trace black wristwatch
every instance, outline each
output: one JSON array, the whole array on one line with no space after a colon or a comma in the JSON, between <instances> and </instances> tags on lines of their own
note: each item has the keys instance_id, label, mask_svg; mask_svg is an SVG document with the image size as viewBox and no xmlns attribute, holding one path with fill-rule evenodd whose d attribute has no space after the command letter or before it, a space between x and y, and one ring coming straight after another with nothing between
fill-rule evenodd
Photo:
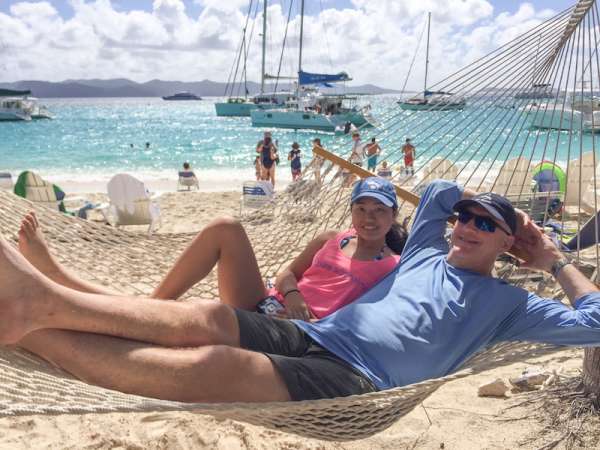
<instances>
[{"instance_id":1,"label":"black wristwatch","mask_svg":"<svg viewBox=\"0 0 600 450\"><path fill-rule=\"evenodd\" d=\"M551 269L551 273L554 278L558 278L557 277L560 272L566 265L571 264L571 262L567 259L563 257L552 264Z\"/></svg>"}]
</instances>

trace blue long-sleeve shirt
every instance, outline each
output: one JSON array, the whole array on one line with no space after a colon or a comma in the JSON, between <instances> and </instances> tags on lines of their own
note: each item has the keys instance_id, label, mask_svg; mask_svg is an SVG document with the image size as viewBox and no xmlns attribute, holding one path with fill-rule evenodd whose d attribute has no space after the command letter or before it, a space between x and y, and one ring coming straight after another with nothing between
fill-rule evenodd
<instances>
[{"instance_id":1,"label":"blue long-sleeve shirt","mask_svg":"<svg viewBox=\"0 0 600 450\"><path fill-rule=\"evenodd\" d=\"M320 321L312 323L298 321L294 322L317 342L367 376L380 389L392 388L446 375L454 371L469 357L484 347L503 341L527 340L561 345L600 346L600 293L596 292L578 298L573 309L555 300L543 298L495 278L451 266L447 261L448 245L444 237L447 219L452 213L452 206L462 197L462 189L453 182L437 181L430 184L422 198L399 266L373 288L355 301Z\"/></svg>"}]
</instances>

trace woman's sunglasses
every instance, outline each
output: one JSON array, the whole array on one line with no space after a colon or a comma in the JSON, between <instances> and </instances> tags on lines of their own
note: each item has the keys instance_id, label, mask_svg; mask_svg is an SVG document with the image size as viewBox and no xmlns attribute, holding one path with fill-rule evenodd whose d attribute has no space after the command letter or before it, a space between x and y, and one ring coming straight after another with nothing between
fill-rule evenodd
<instances>
[{"instance_id":1,"label":"woman's sunglasses","mask_svg":"<svg viewBox=\"0 0 600 450\"><path fill-rule=\"evenodd\" d=\"M511 235L505 229L500 226L492 219L488 217L484 216L477 215L467 210L458 211L458 221L463 224L466 224L472 220L470 219L474 219L474 224L476 228L482 231L490 233L494 233L497 227L499 229L508 235Z\"/></svg>"}]
</instances>

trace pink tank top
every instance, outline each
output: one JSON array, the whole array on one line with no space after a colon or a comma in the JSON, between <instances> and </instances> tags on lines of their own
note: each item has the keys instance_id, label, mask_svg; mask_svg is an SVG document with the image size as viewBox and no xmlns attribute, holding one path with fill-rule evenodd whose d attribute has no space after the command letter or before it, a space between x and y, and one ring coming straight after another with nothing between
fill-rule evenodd
<instances>
[{"instance_id":1,"label":"pink tank top","mask_svg":"<svg viewBox=\"0 0 600 450\"><path fill-rule=\"evenodd\" d=\"M344 254L340 247L340 242L345 238L356 234L353 229L337 234L333 239L328 240L315 255L311 266L306 270L298 283L298 287L313 315L318 318L324 317L352 302L368 290L392 270L393 270L400 260L400 255L390 255L379 260L363 261L354 259ZM285 300L279 292L274 288L268 293L275 296L285 305Z\"/></svg>"}]
</instances>

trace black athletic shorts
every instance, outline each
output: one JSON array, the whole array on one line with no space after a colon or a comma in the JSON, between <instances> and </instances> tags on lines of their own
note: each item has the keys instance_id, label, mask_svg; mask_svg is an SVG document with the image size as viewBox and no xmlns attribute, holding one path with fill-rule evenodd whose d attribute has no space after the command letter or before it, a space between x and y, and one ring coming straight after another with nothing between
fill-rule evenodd
<instances>
[{"instance_id":1,"label":"black athletic shorts","mask_svg":"<svg viewBox=\"0 0 600 450\"><path fill-rule=\"evenodd\" d=\"M243 310L236 310L240 331L240 344L242 348L263 353L270 359L284 380L293 401L340 397L377 391L376 387L368 378L341 359L316 343L305 333L291 321Z\"/></svg>"}]
</instances>

